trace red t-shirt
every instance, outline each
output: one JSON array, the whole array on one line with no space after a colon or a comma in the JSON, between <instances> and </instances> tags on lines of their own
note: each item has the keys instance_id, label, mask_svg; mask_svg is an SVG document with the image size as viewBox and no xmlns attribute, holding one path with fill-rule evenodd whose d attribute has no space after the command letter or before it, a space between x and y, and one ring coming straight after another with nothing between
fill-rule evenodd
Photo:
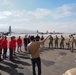
<instances>
[{"instance_id":1,"label":"red t-shirt","mask_svg":"<svg viewBox=\"0 0 76 75\"><path fill-rule=\"evenodd\" d=\"M15 39L13 40L14 48L16 48L16 40Z\"/></svg>"},{"instance_id":2,"label":"red t-shirt","mask_svg":"<svg viewBox=\"0 0 76 75\"><path fill-rule=\"evenodd\" d=\"M5 38L2 42L2 46L3 48L7 48L7 44L8 42Z\"/></svg>"},{"instance_id":3,"label":"red t-shirt","mask_svg":"<svg viewBox=\"0 0 76 75\"><path fill-rule=\"evenodd\" d=\"M18 45L21 45L22 44L22 40L23 39L19 38L17 40Z\"/></svg>"},{"instance_id":4,"label":"red t-shirt","mask_svg":"<svg viewBox=\"0 0 76 75\"><path fill-rule=\"evenodd\" d=\"M13 40L10 40L9 44L9 48L13 49L14 47Z\"/></svg>"}]
</instances>

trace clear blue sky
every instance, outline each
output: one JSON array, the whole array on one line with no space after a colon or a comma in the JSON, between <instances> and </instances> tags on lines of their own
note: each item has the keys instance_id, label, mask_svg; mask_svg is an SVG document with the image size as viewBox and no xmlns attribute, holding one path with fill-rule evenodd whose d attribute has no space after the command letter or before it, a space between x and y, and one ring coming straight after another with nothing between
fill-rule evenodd
<instances>
[{"instance_id":1,"label":"clear blue sky","mask_svg":"<svg viewBox=\"0 0 76 75\"><path fill-rule=\"evenodd\" d=\"M31 30L35 31L37 30L45 32L48 30L50 32L56 31L57 32L68 32L68 33L72 32L72 33L76 32L76 27L75 29L76 25L76 0L0 0L0 31L7 31L9 26L11 25L13 30L17 29L19 30L23 30L23 29L27 30Z\"/></svg>"}]
</instances>

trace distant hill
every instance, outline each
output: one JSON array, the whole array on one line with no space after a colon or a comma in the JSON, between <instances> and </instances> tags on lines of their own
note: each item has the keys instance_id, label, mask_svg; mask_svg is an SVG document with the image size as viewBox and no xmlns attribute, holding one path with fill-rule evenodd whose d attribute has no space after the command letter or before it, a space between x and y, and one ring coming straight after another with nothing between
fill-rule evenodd
<instances>
[{"instance_id":1,"label":"distant hill","mask_svg":"<svg viewBox=\"0 0 76 75\"><path fill-rule=\"evenodd\" d=\"M12 32L15 33L38 33L36 31L23 29L12 29Z\"/></svg>"}]
</instances>

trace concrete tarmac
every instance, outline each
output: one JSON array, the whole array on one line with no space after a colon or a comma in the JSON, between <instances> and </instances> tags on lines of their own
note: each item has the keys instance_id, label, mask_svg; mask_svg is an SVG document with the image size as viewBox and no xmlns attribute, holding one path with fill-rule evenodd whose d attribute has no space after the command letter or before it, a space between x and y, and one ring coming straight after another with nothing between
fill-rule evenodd
<instances>
[{"instance_id":1,"label":"concrete tarmac","mask_svg":"<svg viewBox=\"0 0 76 75\"><path fill-rule=\"evenodd\" d=\"M42 71L42 75L62 75L65 71L69 69L74 68L76 67L76 51L73 52L75 53L71 53L69 49L50 49L47 47L43 48L41 48L41 57ZM17 52L15 57L14 55L15 59L14 62L12 62L8 59L10 58L8 58L5 60L1 62L0 63L0 75L32 75L32 67L30 58L28 53L22 52L18 53ZM36 68L36 74L37 72L37 66Z\"/></svg>"}]
</instances>

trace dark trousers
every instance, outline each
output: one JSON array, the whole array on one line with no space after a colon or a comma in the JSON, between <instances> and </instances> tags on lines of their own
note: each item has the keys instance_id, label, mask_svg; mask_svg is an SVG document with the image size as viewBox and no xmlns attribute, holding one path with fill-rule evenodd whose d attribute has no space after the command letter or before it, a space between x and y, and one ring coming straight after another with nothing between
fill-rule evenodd
<instances>
[{"instance_id":1,"label":"dark trousers","mask_svg":"<svg viewBox=\"0 0 76 75\"><path fill-rule=\"evenodd\" d=\"M27 46L28 45L24 44L25 51L27 51Z\"/></svg>"},{"instance_id":2,"label":"dark trousers","mask_svg":"<svg viewBox=\"0 0 76 75\"><path fill-rule=\"evenodd\" d=\"M33 73L33 75L37 75L36 74L35 68L37 64L38 70L38 75L41 75L41 61L40 57L36 58L31 59L32 63Z\"/></svg>"},{"instance_id":3,"label":"dark trousers","mask_svg":"<svg viewBox=\"0 0 76 75\"><path fill-rule=\"evenodd\" d=\"M10 49L10 56L9 56L11 61L12 59L13 61L13 49L10 48L9 51Z\"/></svg>"},{"instance_id":4,"label":"dark trousers","mask_svg":"<svg viewBox=\"0 0 76 75\"><path fill-rule=\"evenodd\" d=\"M3 58L5 58L7 53L7 48L4 48L3 51Z\"/></svg>"},{"instance_id":5,"label":"dark trousers","mask_svg":"<svg viewBox=\"0 0 76 75\"><path fill-rule=\"evenodd\" d=\"M21 49L22 45L20 44L18 44L17 50L18 52L22 50ZM19 49L20 49L20 50L19 51Z\"/></svg>"}]
</instances>

